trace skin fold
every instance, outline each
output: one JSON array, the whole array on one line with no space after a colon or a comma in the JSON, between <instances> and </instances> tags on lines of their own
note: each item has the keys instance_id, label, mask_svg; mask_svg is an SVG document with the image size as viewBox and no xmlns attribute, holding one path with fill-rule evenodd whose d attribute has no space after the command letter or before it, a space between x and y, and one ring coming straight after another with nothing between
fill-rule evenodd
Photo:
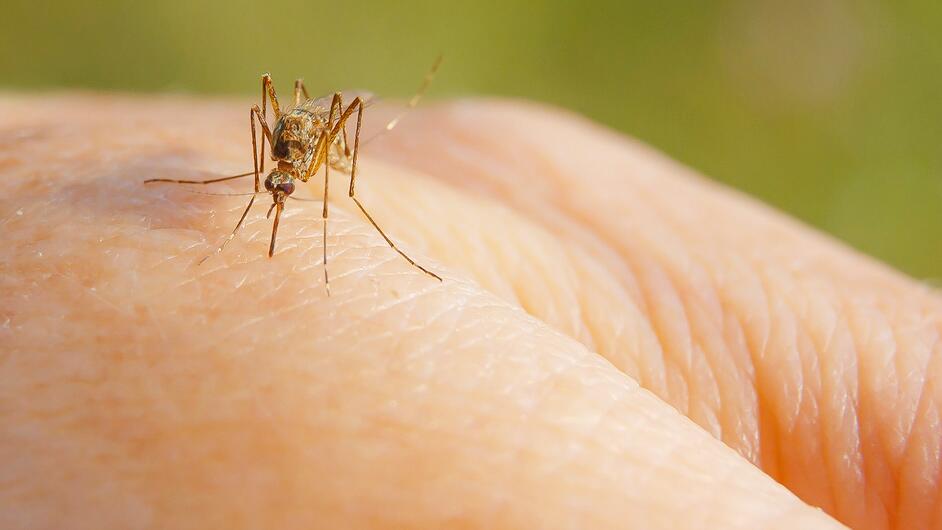
<instances>
[{"instance_id":1,"label":"skin fold","mask_svg":"<svg viewBox=\"0 0 942 530\"><path fill-rule=\"evenodd\" d=\"M414 111L397 129L363 146L357 196L410 255L446 278L441 284L411 267L384 243L346 196L347 177L333 171L328 242L331 297L324 290L321 256L320 175L295 193L318 202L287 201L277 253L268 259L267 198L254 208L242 232L223 253L197 265L232 228L249 198L194 194L179 186L142 186L146 178L206 178L251 170L248 109L244 101L61 95L0 99L0 170L6 189L0 205L0 528L626 528L839 528L819 507L854 528L939 527L939 359L942 301L937 293L737 193L714 184L643 146L560 111L518 103L467 100ZM366 139L393 110L368 109ZM199 191L248 192L248 179Z\"/></svg>"}]
</instances>

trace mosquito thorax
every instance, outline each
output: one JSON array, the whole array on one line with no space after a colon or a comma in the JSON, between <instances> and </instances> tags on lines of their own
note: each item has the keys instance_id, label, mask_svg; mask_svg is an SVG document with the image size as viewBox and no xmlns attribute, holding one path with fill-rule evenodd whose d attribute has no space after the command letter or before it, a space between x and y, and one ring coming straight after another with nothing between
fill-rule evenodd
<instances>
[{"instance_id":1,"label":"mosquito thorax","mask_svg":"<svg viewBox=\"0 0 942 530\"><path fill-rule=\"evenodd\" d=\"M312 135L314 134L315 125L310 114L303 110L297 109L281 116L277 122L272 133L272 156L278 160L298 160L303 158L309 149Z\"/></svg>"}]
</instances>

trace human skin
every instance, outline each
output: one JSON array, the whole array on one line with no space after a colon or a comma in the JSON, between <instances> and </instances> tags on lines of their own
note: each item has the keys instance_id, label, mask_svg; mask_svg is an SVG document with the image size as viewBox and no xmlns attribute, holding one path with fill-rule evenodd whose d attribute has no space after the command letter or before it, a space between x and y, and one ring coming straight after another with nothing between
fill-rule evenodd
<instances>
[{"instance_id":1,"label":"human skin","mask_svg":"<svg viewBox=\"0 0 942 530\"><path fill-rule=\"evenodd\" d=\"M333 172L329 242L330 298L322 277L320 203L288 201L274 258L266 257L270 230L264 200L226 251L198 265L233 227L248 198L191 194L180 186L142 185L146 178L207 178L251 169L247 104L235 101L60 95L0 99L0 170L6 190L0 206L0 528L703 528L839 528L817 505L854 528L939 527L939 358L942 303L937 293L739 194L709 182L644 146L560 111L520 103L467 101L436 105L414 112L394 131L363 147L357 193L389 234L420 262L445 277L441 284L412 267L386 246L346 197L346 176ZM323 183L319 175L295 194L316 199ZM250 179L200 190L251 191ZM380 108L365 119L373 130L383 124Z\"/></svg>"}]
</instances>

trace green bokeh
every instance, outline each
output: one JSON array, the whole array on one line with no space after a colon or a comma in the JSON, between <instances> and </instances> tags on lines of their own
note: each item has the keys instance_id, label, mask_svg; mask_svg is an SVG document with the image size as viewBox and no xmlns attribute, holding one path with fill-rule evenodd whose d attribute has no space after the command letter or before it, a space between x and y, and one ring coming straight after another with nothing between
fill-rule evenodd
<instances>
[{"instance_id":1,"label":"green bokeh","mask_svg":"<svg viewBox=\"0 0 942 530\"><path fill-rule=\"evenodd\" d=\"M387 96L408 96L436 54L444 53L447 61L434 86L433 96L504 95L536 99L568 107L640 138L714 178L740 188L920 278L942 279L942 1L795 0L552 2L531 3L373 2L319 3L296 1L120 2L113 1L44 3L6 0L0 21L0 87L11 89L74 87L116 90L252 94L260 72L269 70L282 84L303 75L313 92L362 87Z\"/></svg>"}]
</instances>

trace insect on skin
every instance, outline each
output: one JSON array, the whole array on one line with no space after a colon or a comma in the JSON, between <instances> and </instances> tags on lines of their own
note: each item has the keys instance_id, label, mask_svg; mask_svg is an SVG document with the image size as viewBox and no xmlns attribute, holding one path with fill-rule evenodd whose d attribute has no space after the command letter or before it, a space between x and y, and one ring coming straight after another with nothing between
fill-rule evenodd
<instances>
[{"instance_id":1,"label":"insect on skin","mask_svg":"<svg viewBox=\"0 0 942 530\"><path fill-rule=\"evenodd\" d=\"M270 75L262 75L261 109L257 104L250 109L254 170L248 173L206 180L149 179L144 183L210 184L254 175L255 190L236 226L215 251L201 260L200 264L223 250L241 228L258 195L265 193L271 194L273 202L268 211L268 218L275 211L268 257L274 256L279 221L287 199L292 195L298 182L305 183L323 166L324 171L323 218L323 251L325 286L329 295L329 277L327 271L327 235L329 178L331 168L350 175L348 195L388 244L411 264L426 274L441 281L441 277L420 265L398 248L371 216L355 194L355 188L363 110L368 102L358 96L344 109L343 94L339 91L330 96L310 98L301 78L295 82L293 107L284 111L280 107ZM439 56L426 76L419 90L407 105L407 110L416 106L430 83L442 60ZM260 177L265 171L265 141L271 146L271 158L276 164L261 183ZM352 152L347 137L347 121L356 112L356 125ZM270 129L267 122L267 104L270 101L276 124ZM395 127L402 114L386 124L385 132ZM256 121L262 130L261 141L257 141Z\"/></svg>"}]
</instances>

